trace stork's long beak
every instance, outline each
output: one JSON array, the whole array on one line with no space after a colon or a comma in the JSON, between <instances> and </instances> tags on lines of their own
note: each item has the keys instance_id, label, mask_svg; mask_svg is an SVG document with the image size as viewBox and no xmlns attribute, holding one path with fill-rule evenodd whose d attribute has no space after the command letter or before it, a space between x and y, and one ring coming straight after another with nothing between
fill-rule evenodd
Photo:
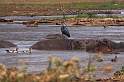
<instances>
[{"instance_id":1,"label":"stork's long beak","mask_svg":"<svg viewBox=\"0 0 124 82\"><path fill-rule=\"evenodd\" d=\"M73 37L69 37L68 39L75 39Z\"/></svg>"}]
</instances>

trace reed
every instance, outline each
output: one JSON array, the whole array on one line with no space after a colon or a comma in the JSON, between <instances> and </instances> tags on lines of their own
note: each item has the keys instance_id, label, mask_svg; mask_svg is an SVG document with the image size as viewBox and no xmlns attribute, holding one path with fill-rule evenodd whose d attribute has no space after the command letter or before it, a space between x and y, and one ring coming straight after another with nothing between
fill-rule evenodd
<instances>
[{"instance_id":1,"label":"reed","mask_svg":"<svg viewBox=\"0 0 124 82\"><path fill-rule=\"evenodd\" d=\"M50 63L47 69L43 71L39 74L29 74L25 71L22 71L23 67L22 69L18 69L15 67L10 68L6 68L5 65L0 64L0 82L115 82L113 81L117 80L117 82L122 82L124 79L124 75L123 66L121 70L120 68L120 71L115 72L113 76L111 78L99 79L94 78L93 73L91 73L96 71L94 70L98 70L93 66L95 65L91 65L90 67L90 70L88 70L89 68L83 67L85 68L81 68L79 64L79 58L75 57L72 58L68 60L64 61L62 58L58 57L49 57L49 63ZM109 66L105 66L103 70L106 72L111 72L112 68L110 65ZM90 72L90 76L89 78L89 74Z\"/></svg>"}]
</instances>

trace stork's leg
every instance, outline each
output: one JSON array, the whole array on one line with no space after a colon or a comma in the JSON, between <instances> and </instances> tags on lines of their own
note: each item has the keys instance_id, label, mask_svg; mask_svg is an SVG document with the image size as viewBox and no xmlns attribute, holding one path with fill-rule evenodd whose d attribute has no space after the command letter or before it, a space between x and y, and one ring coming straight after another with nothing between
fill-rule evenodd
<instances>
[{"instance_id":1,"label":"stork's leg","mask_svg":"<svg viewBox=\"0 0 124 82\"><path fill-rule=\"evenodd\" d=\"M62 35L63 37L63 32Z\"/></svg>"},{"instance_id":2,"label":"stork's leg","mask_svg":"<svg viewBox=\"0 0 124 82\"><path fill-rule=\"evenodd\" d=\"M65 39L65 37L63 33L62 34L62 38Z\"/></svg>"}]
</instances>

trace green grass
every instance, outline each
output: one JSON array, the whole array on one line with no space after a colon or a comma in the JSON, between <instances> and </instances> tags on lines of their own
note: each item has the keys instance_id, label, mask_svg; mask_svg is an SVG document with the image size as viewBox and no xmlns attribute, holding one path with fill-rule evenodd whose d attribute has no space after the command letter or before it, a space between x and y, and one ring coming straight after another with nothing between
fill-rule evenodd
<instances>
[{"instance_id":1,"label":"green grass","mask_svg":"<svg viewBox=\"0 0 124 82\"><path fill-rule=\"evenodd\" d=\"M76 8L89 9L120 9L124 8L124 3L119 3L115 4L117 3L107 2L109 3L75 3L68 5L70 4L65 4L65 6L64 4L65 8L70 8L68 7Z\"/></svg>"},{"instance_id":2,"label":"green grass","mask_svg":"<svg viewBox=\"0 0 124 82\"><path fill-rule=\"evenodd\" d=\"M69 3L61 4L65 7L63 8L75 8L88 9L120 9L124 8L124 3L119 3L107 2L105 3ZM44 4L40 3L38 4L34 4L30 3L32 4L28 4L24 3L26 4L13 4L11 5L16 5L18 7L34 7L38 8L41 7L52 8L56 8L60 7L59 4ZM2 5L1 3L0 7Z\"/></svg>"},{"instance_id":3,"label":"green grass","mask_svg":"<svg viewBox=\"0 0 124 82\"><path fill-rule=\"evenodd\" d=\"M28 10L26 11L31 10L35 10L39 11L39 9L47 9L45 8L55 9L60 8L60 5L58 4L41 4L43 3L33 4L32 3L28 4L30 3L26 4L28 3L22 4L18 4L20 3L16 4L12 3L14 4L0 4L0 15L9 15L13 12L12 11L20 10L23 11L24 9L24 11ZM76 9L123 9L124 7L124 3L119 3L108 2L104 3L70 3L60 4L63 5L64 9L72 9L72 11ZM55 12L56 14L56 11Z\"/></svg>"}]
</instances>

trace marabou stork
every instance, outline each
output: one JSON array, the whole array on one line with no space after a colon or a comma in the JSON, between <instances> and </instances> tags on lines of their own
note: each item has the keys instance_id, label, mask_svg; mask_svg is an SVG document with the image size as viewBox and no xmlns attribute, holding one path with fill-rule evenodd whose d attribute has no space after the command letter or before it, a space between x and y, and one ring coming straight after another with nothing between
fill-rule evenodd
<instances>
[{"instance_id":1,"label":"marabou stork","mask_svg":"<svg viewBox=\"0 0 124 82\"><path fill-rule=\"evenodd\" d=\"M70 34L66 26L62 25L61 28L61 30L62 34L67 35L65 36L70 37Z\"/></svg>"}]
</instances>

